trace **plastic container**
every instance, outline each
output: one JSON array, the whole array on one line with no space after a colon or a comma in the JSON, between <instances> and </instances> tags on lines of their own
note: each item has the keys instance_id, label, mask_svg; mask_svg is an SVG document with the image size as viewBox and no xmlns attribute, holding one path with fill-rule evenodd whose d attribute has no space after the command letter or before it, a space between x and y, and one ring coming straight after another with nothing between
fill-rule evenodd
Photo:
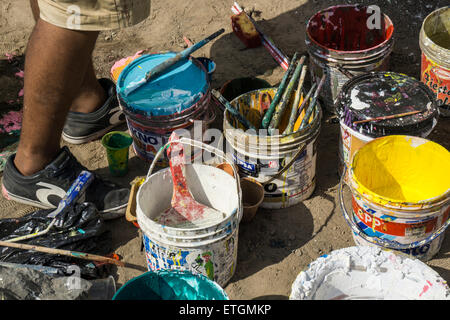
<instances>
[{"instance_id":1,"label":"plastic container","mask_svg":"<svg viewBox=\"0 0 450 320\"><path fill-rule=\"evenodd\" d=\"M248 178L242 178L240 181L242 193L243 207L243 215L242 222L249 222L253 219L256 214L259 207L264 199L264 189L262 185L258 182L252 179Z\"/></svg>"}]
</instances>

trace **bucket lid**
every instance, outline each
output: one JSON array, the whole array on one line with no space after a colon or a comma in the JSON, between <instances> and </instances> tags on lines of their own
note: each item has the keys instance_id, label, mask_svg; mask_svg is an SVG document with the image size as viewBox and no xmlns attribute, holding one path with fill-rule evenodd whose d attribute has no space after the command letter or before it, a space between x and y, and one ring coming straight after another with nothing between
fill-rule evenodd
<instances>
[{"instance_id":1,"label":"bucket lid","mask_svg":"<svg viewBox=\"0 0 450 320\"><path fill-rule=\"evenodd\" d=\"M152 54L144 55L126 66L121 73L117 82L117 91L121 106L130 112L147 116L158 116L171 115L175 113L179 113L195 104L206 94L209 87L206 70L199 62L194 59L183 59L170 68L160 76L143 85L142 87L126 96L120 93L131 83L138 81L143 78L148 71L168 59L174 57L177 53L170 52L168 53Z\"/></svg>"},{"instance_id":2,"label":"bucket lid","mask_svg":"<svg viewBox=\"0 0 450 320\"><path fill-rule=\"evenodd\" d=\"M431 130L436 123L439 113L432 91L420 81L406 75L390 72L372 72L354 78L348 81L343 87L336 102L336 111L343 123L354 130L372 137L379 137L394 134L420 135ZM391 119L358 123L353 122L406 113L419 111L415 114Z\"/></svg>"}]
</instances>

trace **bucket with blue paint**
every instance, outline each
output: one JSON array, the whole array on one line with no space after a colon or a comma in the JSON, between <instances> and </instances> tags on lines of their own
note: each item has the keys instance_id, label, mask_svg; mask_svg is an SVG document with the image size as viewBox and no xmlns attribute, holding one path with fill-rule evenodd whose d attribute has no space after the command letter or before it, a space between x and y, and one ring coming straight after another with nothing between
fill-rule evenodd
<instances>
[{"instance_id":1,"label":"bucket with blue paint","mask_svg":"<svg viewBox=\"0 0 450 320\"><path fill-rule=\"evenodd\" d=\"M188 271L172 270L162 270L158 271L150 271L132 279L126 283L114 295L113 300L228 300L228 296L225 292L219 285L200 274L194 274Z\"/></svg>"},{"instance_id":2,"label":"bucket with blue paint","mask_svg":"<svg viewBox=\"0 0 450 320\"><path fill-rule=\"evenodd\" d=\"M162 75L150 81L137 90L127 95L121 94L122 90L138 79L142 79L149 70L168 59L174 57L174 52L144 55L127 65L121 73L117 82L117 89L120 106L126 117L127 124L133 139L133 147L136 154L141 158L151 163L157 152L167 141L173 131L180 129L187 130L191 137L201 136L215 117L214 111L210 106L211 93L210 82L210 74L203 63L192 57L180 61L170 68ZM195 121L201 121L201 132L194 134L194 125ZM158 164L162 165L167 164L167 158L164 157Z\"/></svg>"},{"instance_id":3,"label":"bucket with blue paint","mask_svg":"<svg viewBox=\"0 0 450 320\"><path fill-rule=\"evenodd\" d=\"M187 184L194 199L200 203L224 213L220 218L215 219L206 225L196 225L193 221L182 226L176 225L164 225L159 219L162 213L170 207L173 191L172 175L169 167L153 172L157 162L169 144L164 145L158 152L150 168L145 181L140 187L136 197L136 214L138 223L143 233L143 241L148 269L152 271L163 270L185 270L195 273L199 273L223 286L230 280L236 270L239 226L243 214L242 199L242 194L237 170L222 151L195 140L180 138L179 142L184 145L194 147L215 155L222 162L226 161L233 168L233 175L206 163L194 163L185 165L185 173Z\"/></svg>"}]
</instances>

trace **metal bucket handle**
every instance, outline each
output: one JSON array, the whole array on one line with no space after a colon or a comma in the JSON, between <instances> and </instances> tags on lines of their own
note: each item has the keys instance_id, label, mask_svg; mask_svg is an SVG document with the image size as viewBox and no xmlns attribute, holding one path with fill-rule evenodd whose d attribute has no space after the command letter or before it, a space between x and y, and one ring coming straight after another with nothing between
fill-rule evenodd
<instances>
[{"instance_id":1,"label":"metal bucket handle","mask_svg":"<svg viewBox=\"0 0 450 320\"><path fill-rule=\"evenodd\" d=\"M159 149L153 160L146 177L148 179L151 175L158 160L161 156L165 150L173 142L175 142L197 147L215 154L215 155L224 160L230 164L233 170L234 176L236 183L236 188L238 195L238 207L239 217L238 221L240 222L242 218L243 214L242 199L242 193L239 178L239 176L234 164L228 159L222 151L218 149L198 141L182 137L180 139L168 142L163 146Z\"/></svg>"},{"instance_id":2,"label":"metal bucket handle","mask_svg":"<svg viewBox=\"0 0 450 320\"><path fill-rule=\"evenodd\" d=\"M342 174L338 192L339 199L339 203L340 207L345 219L349 225L353 232L368 242L374 244L379 245L388 249L406 250L422 246L432 241L441 235L446 229L450 224L450 218L437 230L432 234L425 239L418 241L413 242L409 244L401 244L395 241L391 241L386 239L382 239L377 237L370 237L365 234L356 224L353 218L348 213L345 206L344 201L343 193L344 183L344 178L347 172L347 167L345 167L343 174Z\"/></svg>"}]
</instances>

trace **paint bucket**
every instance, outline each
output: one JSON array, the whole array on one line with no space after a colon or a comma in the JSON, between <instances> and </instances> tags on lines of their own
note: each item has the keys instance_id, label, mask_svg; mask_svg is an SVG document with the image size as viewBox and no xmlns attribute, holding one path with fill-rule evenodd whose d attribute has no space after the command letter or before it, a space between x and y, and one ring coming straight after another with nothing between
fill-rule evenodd
<instances>
[{"instance_id":1,"label":"paint bucket","mask_svg":"<svg viewBox=\"0 0 450 320\"><path fill-rule=\"evenodd\" d=\"M424 21L421 27L419 44L422 51L421 70L421 80L431 88L435 94L443 117L450 117L450 7L446 6L435 11L428 15Z\"/></svg>"},{"instance_id":2,"label":"paint bucket","mask_svg":"<svg viewBox=\"0 0 450 320\"><path fill-rule=\"evenodd\" d=\"M224 290L216 283L199 274L195 275L188 271L170 270L162 270L154 272L150 271L145 273L128 281L114 295L113 300L228 300L228 297Z\"/></svg>"},{"instance_id":3,"label":"paint bucket","mask_svg":"<svg viewBox=\"0 0 450 320\"><path fill-rule=\"evenodd\" d=\"M299 274L292 285L290 300L446 300L450 299L450 290L445 280L435 271L424 263L416 259L412 259L404 255L368 246L358 246L345 248L333 251L329 254L321 256L310 264L307 269Z\"/></svg>"},{"instance_id":4,"label":"paint bucket","mask_svg":"<svg viewBox=\"0 0 450 320\"><path fill-rule=\"evenodd\" d=\"M249 176L264 185L265 193L264 200L260 207L272 209L286 208L297 204L310 197L315 188L316 180L315 175L317 152L316 142L320 132L322 113L320 104L316 104L313 120L305 128L286 135L280 135L266 136L263 129L258 136L252 131L245 132L243 127L231 116L229 112L225 110L223 127L226 144L226 151L236 164L242 176ZM264 110L261 106L262 96L273 98L277 90L276 88L269 88L252 91L239 96L229 103L235 107L258 129ZM295 94L293 93L280 125L281 133L287 125Z\"/></svg>"},{"instance_id":5,"label":"paint bucket","mask_svg":"<svg viewBox=\"0 0 450 320\"><path fill-rule=\"evenodd\" d=\"M258 182L252 179L248 178L241 178L240 181L242 193L243 209L243 213L242 222L250 222L254 217L259 207L264 199L264 187Z\"/></svg>"},{"instance_id":6,"label":"paint bucket","mask_svg":"<svg viewBox=\"0 0 450 320\"><path fill-rule=\"evenodd\" d=\"M324 9L318 12L308 21L305 40L310 59L310 71L313 79L319 80L326 73L326 81L320 95L324 103L324 107L331 113L335 113L334 103L342 87L348 80L348 74L355 76L368 72L388 70L389 56L393 49L394 39L394 27L391 20L387 15L382 13L375 6L349 5L339 5Z\"/></svg>"},{"instance_id":7,"label":"paint bucket","mask_svg":"<svg viewBox=\"0 0 450 320\"><path fill-rule=\"evenodd\" d=\"M129 147L133 141L131 137L128 133L119 131L112 131L103 136L101 141L106 150L108 164L110 173L114 176L124 176L128 171L128 165Z\"/></svg>"},{"instance_id":8,"label":"paint bucket","mask_svg":"<svg viewBox=\"0 0 450 320\"><path fill-rule=\"evenodd\" d=\"M119 77L117 84L118 99L122 110L125 114L128 127L133 138L133 147L137 155L144 160L152 162L157 151L162 145L166 144L172 132L178 130L179 136L194 137L202 137L204 132L214 120L215 116L214 110L210 107L211 91L208 72L203 64L194 58L184 59L170 68L162 75L148 83L128 96L120 94L121 90L132 82L142 78L148 70L176 54L171 52L158 54L144 55L134 60L124 68ZM164 156L157 165L164 166L168 165L168 159ZM198 130L194 124L197 120L201 123Z\"/></svg>"},{"instance_id":9,"label":"paint bucket","mask_svg":"<svg viewBox=\"0 0 450 320\"><path fill-rule=\"evenodd\" d=\"M339 175L343 172L345 166L349 167L353 154L364 145L375 138L394 134L414 136L425 138L430 134L437 123L439 116L439 112L432 92L426 85L414 78L401 74L390 72L372 72L354 78L346 83L342 88L335 105L336 110L340 123L341 138L339 142L339 158L340 162L338 167ZM373 121L358 123L357 121L408 113L406 112L421 112L417 114L379 121Z\"/></svg>"},{"instance_id":10,"label":"paint bucket","mask_svg":"<svg viewBox=\"0 0 450 320\"><path fill-rule=\"evenodd\" d=\"M196 58L205 68L207 72L208 76L208 81L211 82L212 80L212 76L216 69L216 63L212 60L208 58L204 57L200 57Z\"/></svg>"},{"instance_id":11,"label":"paint bucket","mask_svg":"<svg viewBox=\"0 0 450 320\"><path fill-rule=\"evenodd\" d=\"M169 167L152 173L158 159L169 144L165 144L158 152L149 170L146 180L139 189L137 196L137 221L143 232L143 239L148 269L153 271L161 269L169 269L188 270L194 273L200 273L223 286L230 280L235 271L237 259L238 229L242 214L242 197L239 180L235 179L238 175L235 168L233 177L221 169L201 163L186 164L185 171L187 182L193 197L199 202L224 213L226 217L207 226L178 228L162 225L156 221L160 214L170 207L173 190L172 177ZM225 161L232 164L221 151L198 141L182 138L178 141L187 146L194 146L215 155L221 162Z\"/></svg>"},{"instance_id":12,"label":"paint bucket","mask_svg":"<svg viewBox=\"0 0 450 320\"><path fill-rule=\"evenodd\" d=\"M431 259L439 250L445 235L444 231L449 226L450 204L450 153L443 147L435 143L422 138L408 136L394 135L375 139L364 146L355 153L349 173L350 182L348 183L352 196L352 214L348 214L344 201L342 181L339 192L340 205L345 218L352 230L355 243L359 245L374 245L400 251L413 257L425 261Z\"/></svg>"}]
</instances>

